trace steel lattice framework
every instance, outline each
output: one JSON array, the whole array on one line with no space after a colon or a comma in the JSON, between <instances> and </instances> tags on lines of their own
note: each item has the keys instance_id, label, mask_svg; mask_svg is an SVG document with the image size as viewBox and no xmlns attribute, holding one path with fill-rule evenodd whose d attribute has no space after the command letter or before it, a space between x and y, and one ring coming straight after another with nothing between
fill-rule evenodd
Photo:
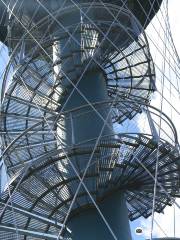
<instances>
[{"instance_id":1,"label":"steel lattice framework","mask_svg":"<svg viewBox=\"0 0 180 240\"><path fill-rule=\"evenodd\" d=\"M154 179L157 163L158 165L158 182L155 207L155 211L160 213L168 205L172 204L179 188L179 165L180 157L176 146L177 140L176 130L171 120L157 109L150 106L150 95L156 90L155 83L155 69L144 30L158 9L161 1L155 1L152 6L146 1L44 1L34 0L12 2L2 1L2 8L7 16L2 19L3 25L0 29L2 33L2 39L12 53L4 75L2 94L1 117L1 131L3 143L3 152L2 156L6 166L9 179L6 191L1 195L0 204L1 211L0 220L0 239L39 239L59 239L62 235L64 239L83 239L83 229L76 226L88 218L86 224L91 223L91 212L96 223L95 207L99 206L98 210L111 222L111 218L106 211L109 205L119 206L124 219L118 220L121 236L115 225L110 225L110 233L117 235L117 239L130 239L128 227L128 218L133 221L141 216L147 218L152 214ZM116 134L113 128L113 123L121 124L144 110L161 118L173 134L173 144L158 136L149 117L152 134L128 133ZM86 231L88 226L84 226L87 236L92 233ZM70 233L69 228L74 232L73 238ZM88 236L93 239L95 232ZM127 224L124 230L120 227ZM162 190L166 189L167 193Z\"/></svg>"}]
</instances>

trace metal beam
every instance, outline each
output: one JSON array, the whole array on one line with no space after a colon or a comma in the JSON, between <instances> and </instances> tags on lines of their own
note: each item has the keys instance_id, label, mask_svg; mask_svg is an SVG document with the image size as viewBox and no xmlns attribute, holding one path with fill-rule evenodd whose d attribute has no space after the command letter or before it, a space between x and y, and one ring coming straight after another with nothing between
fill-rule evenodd
<instances>
[{"instance_id":1,"label":"metal beam","mask_svg":"<svg viewBox=\"0 0 180 240\"><path fill-rule=\"evenodd\" d=\"M56 131L48 130L44 130L44 132L41 128L41 130L36 129L31 131L26 132L26 136L27 134L31 134L33 133L42 135L43 134L48 134L52 133L53 135L53 133L56 134ZM27 130L28 129L23 129L25 130L18 130L20 131L15 130L11 131L3 131L1 132L0 130L0 134L6 135L8 134L12 134L16 135L17 134L21 134Z\"/></svg>"},{"instance_id":2,"label":"metal beam","mask_svg":"<svg viewBox=\"0 0 180 240\"><path fill-rule=\"evenodd\" d=\"M3 116L7 118L8 117L12 117L16 119L16 118L19 119L19 118L21 119L35 121L43 121L44 119L43 117L39 117L31 116L32 115L27 116L22 114L23 115L15 113L4 112L0 112L1 116L3 117ZM49 119L51 120L46 120L49 121L53 122L53 119Z\"/></svg>"},{"instance_id":3,"label":"metal beam","mask_svg":"<svg viewBox=\"0 0 180 240\"><path fill-rule=\"evenodd\" d=\"M41 155L37 157L30 159L22 163L20 162L11 166L8 167L8 170L13 170L19 167L29 165L29 166L34 163L39 163L37 162L43 161L49 158L51 158L51 159L46 162L44 163L46 164L41 165L37 168L32 171L34 172L41 169L62 159L65 159L66 157L66 155L62 155L57 157L59 158L54 158L52 159L52 157L56 157L57 155L62 153L62 149L60 149L56 150L54 149L48 152L45 152ZM75 150L70 147L68 150L68 148L63 150L64 151L68 154L69 158L70 157L78 155L83 155L90 154L92 150L91 148L87 149L76 149L76 152L72 151ZM33 173L29 173L24 179L25 180ZM99 150L96 150L95 153L99 153Z\"/></svg>"},{"instance_id":4,"label":"metal beam","mask_svg":"<svg viewBox=\"0 0 180 240\"><path fill-rule=\"evenodd\" d=\"M56 111L51 109L47 107L42 107L41 105L32 103L33 102L28 102L27 100L19 98L19 97L8 95L6 92L6 98L10 99L10 101L14 100L15 101L21 104L22 104L33 107L33 108L38 109L39 109L46 112L47 113L49 113L55 116L58 114Z\"/></svg>"},{"instance_id":5,"label":"metal beam","mask_svg":"<svg viewBox=\"0 0 180 240\"><path fill-rule=\"evenodd\" d=\"M17 78L16 77L16 82L21 86L28 88L26 89L33 92L33 94L35 94L39 96L47 101L46 104L50 104L48 103L50 102L57 106L57 107L61 107L61 104L60 104L54 100L44 93L39 90L38 90L27 84L25 80L20 76ZM135 76L135 78L137 78L140 76ZM52 93L54 92L53 90Z\"/></svg>"},{"instance_id":6,"label":"metal beam","mask_svg":"<svg viewBox=\"0 0 180 240\"><path fill-rule=\"evenodd\" d=\"M53 140L41 142L38 142L27 145L19 145L15 148L16 150L23 149L27 149L28 148L29 149L38 147L43 146L49 145L52 144L57 144L57 140L54 140L53 138Z\"/></svg>"},{"instance_id":7,"label":"metal beam","mask_svg":"<svg viewBox=\"0 0 180 240\"><path fill-rule=\"evenodd\" d=\"M155 127L153 120L151 116L151 114L148 108L147 109L146 111L149 124L150 129L151 131L152 137L153 135L153 141L154 139L157 143L159 139L159 136Z\"/></svg>"},{"instance_id":8,"label":"metal beam","mask_svg":"<svg viewBox=\"0 0 180 240\"><path fill-rule=\"evenodd\" d=\"M64 225L59 222L55 220L46 218L46 217L39 213L32 211L34 212L30 212L21 207L16 204L13 203L13 210L24 215L35 219L41 221L45 223L50 224L56 227L64 227L62 226ZM0 205L4 206L8 206L6 207L10 209L12 208L12 206L8 204L9 205L4 204L6 203L0 202ZM67 228L66 228L68 232L72 232Z\"/></svg>"},{"instance_id":9,"label":"metal beam","mask_svg":"<svg viewBox=\"0 0 180 240\"><path fill-rule=\"evenodd\" d=\"M17 229L10 224L0 224L0 231L11 232L17 233L15 232L19 231L17 232L21 235L25 235L30 236L36 238L50 240L57 240L58 236L58 235L51 234L40 232L39 233L36 229L32 230L26 230L22 228L17 227ZM62 237L59 238L62 239Z\"/></svg>"}]
</instances>

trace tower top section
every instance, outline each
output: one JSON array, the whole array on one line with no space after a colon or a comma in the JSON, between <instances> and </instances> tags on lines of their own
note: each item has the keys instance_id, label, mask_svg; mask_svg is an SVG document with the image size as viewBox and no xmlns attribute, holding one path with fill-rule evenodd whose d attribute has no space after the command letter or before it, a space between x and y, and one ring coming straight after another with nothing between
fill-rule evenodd
<instances>
[{"instance_id":1,"label":"tower top section","mask_svg":"<svg viewBox=\"0 0 180 240\"><path fill-rule=\"evenodd\" d=\"M162 2L162 0L156 0L151 3L151 1L147 0L116 0L112 1L108 0L102 0L104 1L100 1L101 2L108 3L114 5L126 7L132 12L139 21L144 28L146 28L149 23L155 15L159 9ZM18 13L22 11L29 15L33 14L39 7L39 4L37 0L27 1L26 1L24 5L22 0L20 0L16 3L15 1L7 0L9 1L0 2L0 41L5 42L3 43L7 44L6 37L7 36L9 20L12 14L12 10L16 15L17 10L19 12ZM64 1L60 0L61 1L55 0L43 0L43 5L45 5L48 9L53 11L61 8ZM89 0L84 1L80 0L74 2L76 3L77 4L83 4L90 3L93 2ZM69 0L65 2L67 6L73 5L74 1ZM41 11L37 11L39 12L39 19L43 18L44 11L41 16ZM98 3L100 0L96 1Z\"/></svg>"}]
</instances>

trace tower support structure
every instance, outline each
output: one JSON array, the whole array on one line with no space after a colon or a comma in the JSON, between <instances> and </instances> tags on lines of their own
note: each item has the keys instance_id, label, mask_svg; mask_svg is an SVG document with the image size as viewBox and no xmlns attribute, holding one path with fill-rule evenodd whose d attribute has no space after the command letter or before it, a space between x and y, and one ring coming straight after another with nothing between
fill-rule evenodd
<instances>
[{"instance_id":1,"label":"tower support structure","mask_svg":"<svg viewBox=\"0 0 180 240\"><path fill-rule=\"evenodd\" d=\"M26 1L20 0L14 5L12 0L6 5L5 0L0 12L5 11L2 22L4 26L0 26L1 39L5 43L12 54L3 79L1 128L3 136L2 158L6 165L10 182L9 191L5 191L0 198L0 204L3 208L0 218L0 239L17 239L18 234L23 240L40 239L56 239L89 240L131 240L129 220L134 220L141 216L148 218L152 213L152 206L156 212L162 212L165 207L173 202L169 195L175 196L179 185L179 176L178 169L179 153L174 145L161 138L156 136L156 129L149 114L149 124L153 134L139 133L128 133L116 132L115 127L121 125L127 120L133 119L135 115L150 107L150 96L155 90L155 70L146 35L144 30L160 6L161 0L155 0L153 4L146 0L142 1L130 0L113 1L105 0L94 1L70 0L38 0ZM158 180L164 188L168 187L168 197L161 188L157 188L155 205L153 201L154 178L157 155L159 159ZM162 112L163 118L174 135L177 135L171 121L165 117ZM7 78L11 73L11 81ZM157 111L153 115L158 116Z\"/></svg>"}]
</instances>

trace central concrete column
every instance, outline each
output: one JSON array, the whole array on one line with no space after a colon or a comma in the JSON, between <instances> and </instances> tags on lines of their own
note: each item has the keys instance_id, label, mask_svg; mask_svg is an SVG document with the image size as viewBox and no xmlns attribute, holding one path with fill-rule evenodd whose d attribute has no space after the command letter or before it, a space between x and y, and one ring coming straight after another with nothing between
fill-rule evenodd
<instances>
[{"instance_id":1,"label":"central concrete column","mask_svg":"<svg viewBox=\"0 0 180 240\"><path fill-rule=\"evenodd\" d=\"M75 89L64 109L69 114L65 114L58 122L57 129L57 133L62 142L62 147L67 150L76 151L76 149L90 149L89 154L72 156L70 159L79 173L82 175L87 165L96 142L96 141L101 133L100 143L104 136L113 135L113 128L110 111L110 106L107 104L100 104L96 105L97 102L102 103L108 100L108 96L106 86L106 82L102 70L93 65L85 72L78 85L79 91ZM94 207L84 211L81 207L79 209L75 208L78 215L73 216L69 221L68 225L73 234L72 240L113 240L112 235L103 221L98 212ZM131 240L127 208L123 193L118 191L103 200L99 205L100 209L118 240ZM91 193L97 191L97 170L101 163L103 154L111 155L112 151L111 147L107 147L107 150L103 149L103 153L99 152L93 156L87 173L93 177L85 178L84 182ZM68 60L64 59L61 64L57 65L53 68L57 73L63 71L73 82L76 77L76 73L72 71L71 73L67 72L68 68L75 69L74 62L74 58L69 57ZM58 167L65 180L76 176L73 170L67 159L58 163ZM71 84L66 76L60 79L62 89L59 89L60 92L67 88L69 92L67 96L64 99L59 96L59 102L63 104L71 92ZM54 54L58 59L58 55L62 57L71 56L71 52L67 52L69 48L66 46L67 51L62 51L65 42L61 42L60 46L58 49L56 40L56 50L60 53L54 52ZM103 129L104 122L97 113L97 112L105 119L107 119L108 127L106 124ZM86 193L86 192L82 187L79 192ZM80 92L83 94L90 104L84 99ZM72 189L71 192L68 197L72 197ZM77 202L82 200L77 197ZM109 167L107 162L105 167ZM91 103L95 109L92 109ZM58 61L56 57L54 61ZM85 205L90 203L86 202Z\"/></svg>"},{"instance_id":2,"label":"central concrete column","mask_svg":"<svg viewBox=\"0 0 180 240\"><path fill-rule=\"evenodd\" d=\"M105 224L103 220L96 209L94 208L92 209L88 209L81 212L70 219L68 226L72 231L72 239L75 240L114 240L114 238ZM131 240L131 234L128 219L128 214L124 196L121 192L114 193L99 204L98 204L105 218L117 239L120 240Z\"/></svg>"}]
</instances>

